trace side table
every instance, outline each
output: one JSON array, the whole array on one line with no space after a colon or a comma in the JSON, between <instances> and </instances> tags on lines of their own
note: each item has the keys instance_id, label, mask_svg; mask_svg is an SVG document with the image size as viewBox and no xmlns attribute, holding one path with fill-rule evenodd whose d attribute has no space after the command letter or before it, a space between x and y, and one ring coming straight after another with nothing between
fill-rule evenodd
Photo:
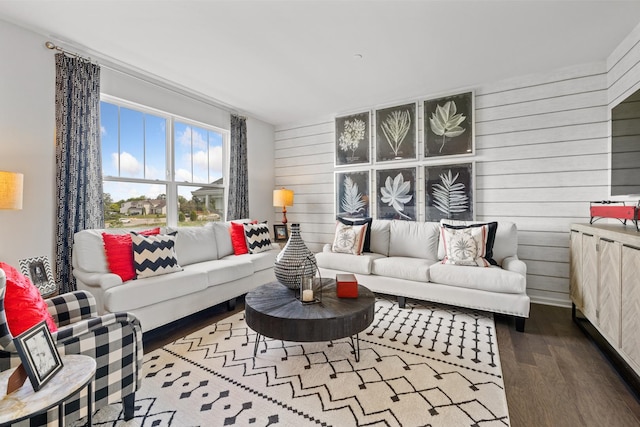
<instances>
[{"instance_id":1,"label":"side table","mask_svg":"<svg viewBox=\"0 0 640 427\"><path fill-rule=\"evenodd\" d=\"M8 380L14 369L0 372L0 427L6 426L46 412L53 407L58 406L58 426L64 426L64 401L85 387L87 387L88 395L88 426L92 425L93 392L92 385L97 365L93 358L83 355L66 355L62 357L63 368L38 391L35 393L28 378L21 388L10 394L6 394Z\"/></svg>"}]
</instances>

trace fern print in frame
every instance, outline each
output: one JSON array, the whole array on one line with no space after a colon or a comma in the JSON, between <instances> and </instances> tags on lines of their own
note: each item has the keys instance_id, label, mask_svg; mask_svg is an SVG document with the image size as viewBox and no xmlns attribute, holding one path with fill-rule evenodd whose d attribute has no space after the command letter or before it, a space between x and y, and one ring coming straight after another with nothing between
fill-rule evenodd
<instances>
[{"instance_id":1,"label":"fern print in frame","mask_svg":"<svg viewBox=\"0 0 640 427\"><path fill-rule=\"evenodd\" d=\"M452 155L473 155L474 143L474 92L467 92L450 96L424 101L424 127L425 157L429 158Z\"/></svg>"},{"instance_id":2,"label":"fern print in frame","mask_svg":"<svg viewBox=\"0 0 640 427\"><path fill-rule=\"evenodd\" d=\"M416 209L416 186L417 168L403 168L401 169L382 169L376 171L377 211L377 219L393 219L411 221L416 221L417 212Z\"/></svg>"},{"instance_id":3,"label":"fern print in frame","mask_svg":"<svg viewBox=\"0 0 640 427\"><path fill-rule=\"evenodd\" d=\"M376 111L376 162L400 160L416 159L417 155L417 149L416 114L417 108L416 103L402 105L383 109Z\"/></svg>"},{"instance_id":4,"label":"fern print in frame","mask_svg":"<svg viewBox=\"0 0 640 427\"><path fill-rule=\"evenodd\" d=\"M361 113L335 118L335 162L336 166L360 164L370 164L370 112Z\"/></svg>"},{"instance_id":5,"label":"fern print in frame","mask_svg":"<svg viewBox=\"0 0 640 427\"><path fill-rule=\"evenodd\" d=\"M369 204L369 171L353 171L351 172L342 172L336 173L336 203L336 216L341 217L353 218L368 217L370 211Z\"/></svg>"},{"instance_id":6,"label":"fern print in frame","mask_svg":"<svg viewBox=\"0 0 640 427\"><path fill-rule=\"evenodd\" d=\"M437 221L441 219L474 220L474 187L473 162L467 163L425 166L425 221Z\"/></svg>"}]
</instances>

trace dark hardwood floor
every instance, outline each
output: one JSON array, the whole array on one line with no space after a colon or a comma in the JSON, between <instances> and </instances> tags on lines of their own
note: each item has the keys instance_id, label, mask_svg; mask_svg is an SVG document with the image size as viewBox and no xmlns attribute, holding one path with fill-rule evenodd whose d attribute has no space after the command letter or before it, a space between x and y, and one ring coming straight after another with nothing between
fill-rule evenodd
<instances>
[{"instance_id":1,"label":"dark hardwood floor","mask_svg":"<svg viewBox=\"0 0 640 427\"><path fill-rule=\"evenodd\" d=\"M640 426L640 402L593 342L571 321L571 309L532 304L530 317L526 323L525 333L516 332L513 318L506 316L495 315L500 355L512 427L542 427L546 426L571 427L583 426L612 427ZM230 312L222 304L144 336L145 352L149 352L203 327L244 309L244 301L239 299L235 309Z\"/></svg>"}]
</instances>

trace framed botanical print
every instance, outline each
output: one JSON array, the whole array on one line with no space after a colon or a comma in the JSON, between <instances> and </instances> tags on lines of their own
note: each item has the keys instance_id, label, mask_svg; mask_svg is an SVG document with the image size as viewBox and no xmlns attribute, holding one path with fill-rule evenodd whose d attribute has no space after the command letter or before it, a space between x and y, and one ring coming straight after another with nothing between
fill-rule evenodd
<instances>
[{"instance_id":1,"label":"framed botanical print","mask_svg":"<svg viewBox=\"0 0 640 427\"><path fill-rule=\"evenodd\" d=\"M335 165L338 166L362 164L368 164L371 162L370 153L370 111L356 114L335 118Z\"/></svg>"},{"instance_id":2,"label":"framed botanical print","mask_svg":"<svg viewBox=\"0 0 640 427\"><path fill-rule=\"evenodd\" d=\"M473 162L466 163L425 166L425 221L437 221L441 219L474 220L474 179Z\"/></svg>"},{"instance_id":3,"label":"framed botanical print","mask_svg":"<svg viewBox=\"0 0 640 427\"><path fill-rule=\"evenodd\" d=\"M376 111L376 162L383 162L387 161L417 159L417 128L416 117L417 103L411 103L403 105L382 109Z\"/></svg>"},{"instance_id":4,"label":"framed botanical print","mask_svg":"<svg viewBox=\"0 0 640 427\"><path fill-rule=\"evenodd\" d=\"M424 125L425 157L430 158L443 156L472 154L474 150L474 92L467 92L459 94L424 101Z\"/></svg>"},{"instance_id":5,"label":"framed botanical print","mask_svg":"<svg viewBox=\"0 0 640 427\"><path fill-rule=\"evenodd\" d=\"M336 185L336 217L347 217L354 218L363 217L368 217L370 212L369 189L369 171L353 171L349 172L340 172L336 173L335 181Z\"/></svg>"},{"instance_id":6,"label":"framed botanical print","mask_svg":"<svg viewBox=\"0 0 640 427\"><path fill-rule=\"evenodd\" d=\"M377 219L392 219L412 221L416 221L417 214L416 207L416 192L417 172L417 168L399 168L397 169L381 169L376 171L376 187L377 195L376 197Z\"/></svg>"}]
</instances>

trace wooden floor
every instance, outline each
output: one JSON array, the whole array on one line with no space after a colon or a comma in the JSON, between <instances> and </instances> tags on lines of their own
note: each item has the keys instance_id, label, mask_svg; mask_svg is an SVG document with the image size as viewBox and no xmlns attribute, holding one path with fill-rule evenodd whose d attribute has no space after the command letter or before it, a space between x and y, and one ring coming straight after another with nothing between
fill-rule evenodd
<instances>
[{"instance_id":1,"label":"wooden floor","mask_svg":"<svg viewBox=\"0 0 640 427\"><path fill-rule=\"evenodd\" d=\"M570 309L532 304L525 334L516 332L513 319L505 316L496 316L498 342L511 423L511 427L542 427L546 426L571 427L585 426L602 427L613 427L640 426L640 403L598 348L572 321ZM145 335L145 352L149 352L203 327L244 309L244 303L240 299L234 311L228 312L225 305L220 305L150 335Z\"/></svg>"}]
</instances>

